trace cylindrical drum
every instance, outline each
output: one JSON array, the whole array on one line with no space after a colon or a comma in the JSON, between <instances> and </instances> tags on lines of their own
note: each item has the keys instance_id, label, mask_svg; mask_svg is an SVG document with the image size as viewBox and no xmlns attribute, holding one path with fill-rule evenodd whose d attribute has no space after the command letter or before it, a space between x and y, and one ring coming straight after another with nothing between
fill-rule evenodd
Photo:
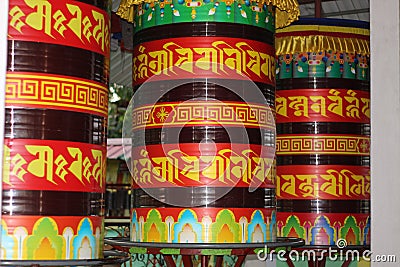
<instances>
[{"instance_id":1,"label":"cylindrical drum","mask_svg":"<svg viewBox=\"0 0 400 267\"><path fill-rule=\"evenodd\" d=\"M91 259L103 257L104 189L105 183L106 139L105 133L107 118L109 66L109 56L110 4L109 0L91 1L43 1L11 0L9 5L8 56L6 83L5 132L3 186L1 208L2 216L1 227L1 258L11 260L44 260Z\"/></svg>"},{"instance_id":2,"label":"cylindrical drum","mask_svg":"<svg viewBox=\"0 0 400 267\"><path fill-rule=\"evenodd\" d=\"M290 26L276 32L276 50L278 58L276 104L277 142L277 188L278 210L277 217L278 235L304 238L307 245L336 245L342 248L346 245L368 245L370 241L370 108L369 54L369 26L367 22L331 19L301 19Z\"/></svg>"},{"instance_id":3,"label":"cylindrical drum","mask_svg":"<svg viewBox=\"0 0 400 267\"><path fill-rule=\"evenodd\" d=\"M274 179L275 175L275 126L273 109L275 96L275 57L273 44L275 27L275 6L268 2L246 2L173 1L165 2L144 3L135 9L135 27L133 61L133 73L134 89L132 123L132 151L131 170L133 177L133 207L131 217L131 240L142 242L193 243L240 243L263 242L274 240L276 233L276 204Z\"/></svg>"}]
</instances>

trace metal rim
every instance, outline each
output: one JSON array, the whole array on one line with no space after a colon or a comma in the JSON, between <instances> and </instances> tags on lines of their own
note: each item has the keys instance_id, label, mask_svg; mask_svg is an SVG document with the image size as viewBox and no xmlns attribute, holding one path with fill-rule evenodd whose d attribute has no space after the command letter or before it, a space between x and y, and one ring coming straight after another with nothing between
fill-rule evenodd
<instances>
[{"instance_id":1,"label":"metal rim","mask_svg":"<svg viewBox=\"0 0 400 267\"><path fill-rule=\"evenodd\" d=\"M264 248L265 246L269 248L280 248L289 247L287 248L303 246L305 243L303 239L299 238L288 238L278 237L276 241L272 242L248 243L183 243L164 243L142 242L133 242L128 239L130 238L107 238L103 241L107 244L112 246L127 247L155 248L188 249L251 249Z\"/></svg>"}]
</instances>

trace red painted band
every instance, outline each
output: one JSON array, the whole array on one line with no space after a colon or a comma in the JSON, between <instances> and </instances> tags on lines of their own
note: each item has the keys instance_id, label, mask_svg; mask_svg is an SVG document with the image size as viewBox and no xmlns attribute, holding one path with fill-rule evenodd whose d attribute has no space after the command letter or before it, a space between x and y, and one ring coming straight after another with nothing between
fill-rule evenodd
<instances>
[{"instance_id":1,"label":"red painted band","mask_svg":"<svg viewBox=\"0 0 400 267\"><path fill-rule=\"evenodd\" d=\"M9 16L8 39L25 41L49 43L54 44L70 46L92 51L108 57L110 52L110 16L103 10L79 1L65 1L47 0L43 1L25 0L12 0L9 5Z\"/></svg>"},{"instance_id":2,"label":"red painted band","mask_svg":"<svg viewBox=\"0 0 400 267\"><path fill-rule=\"evenodd\" d=\"M364 123L370 123L370 93L365 91L342 89L297 89L293 90L279 90L276 94L276 105L277 123L300 122L341 122Z\"/></svg>"},{"instance_id":3,"label":"red painted band","mask_svg":"<svg viewBox=\"0 0 400 267\"><path fill-rule=\"evenodd\" d=\"M287 166L278 166L276 183L278 199L323 199L340 200L344 199L355 200L370 199L370 168L361 166L327 165L289 165Z\"/></svg>"},{"instance_id":4,"label":"red painted band","mask_svg":"<svg viewBox=\"0 0 400 267\"><path fill-rule=\"evenodd\" d=\"M268 84L275 85L275 59L273 46L262 42L251 40L238 38L218 37L182 37L153 41L142 43L134 48L133 69L133 75L134 85L141 84L154 75L161 77L160 79L211 78L224 79L239 79L243 80L250 79L256 82L260 82Z\"/></svg>"},{"instance_id":5,"label":"red painted band","mask_svg":"<svg viewBox=\"0 0 400 267\"><path fill-rule=\"evenodd\" d=\"M51 190L68 191L91 192L104 192L104 188L106 171L106 147L97 145L74 142L30 139L4 139L4 146L3 187L6 190L10 189L23 190Z\"/></svg>"},{"instance_id":6,"label":"red painted band","mask_svg":"<svg viewBox=\"0 0 400 267\"><path fill-rule=\"evenodd\" d=\"M264 146L248 144L214 143L195 143L191 144L185 143L179 144L149 145L145 147L137 147L132 149L133 169L133 188L152 188L192 186L235 187L245 187L254 186L266 188L275 188L273 181L275 177L275 163L273 149Z\"/></svg>"}]
</instances>

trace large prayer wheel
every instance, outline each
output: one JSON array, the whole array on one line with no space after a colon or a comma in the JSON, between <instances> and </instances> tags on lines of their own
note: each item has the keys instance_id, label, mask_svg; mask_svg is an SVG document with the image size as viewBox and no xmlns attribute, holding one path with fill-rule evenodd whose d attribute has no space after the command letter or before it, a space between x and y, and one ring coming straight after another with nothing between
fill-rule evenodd
<instances>
[{"instance_id":1,"label":"large prayer wheel","mask_svg":"<svg viewBox=\"0 0 400 267\"><path fill-rule=\"evenodd\" d=\"M110 35L110 1L43 1L11 0L9 6L8 53L6 88L4 164L2 200L1 243L1 259L16 260L43 260L94 259L103 257L104 191L105 184L106 140L106 126L107 120Z\"/></svg>"},{"instance_id":2,"label":"large prayer wheel","mask_svg":"<svg viewBox=\"0 0 400 267\"><path fill-rule=\"evenodd\" d=\"M370 239L370 123L369 24L365 22L333 19L301 19L290 26L276 32L276 45L278 60L276 101L277 127L277 187L278 209L277 217L278 235L304 238L307 245L334 245L339 241L342 248L346 245L369 245Z\"/></svg>"},{"instance_id":3,"label":"large prayer wheel","mask_svg":"<svg viewBox=\"0 0 400 267\"><path fill-rule=\"evenodd\" d=\"M274 34L276 1L252 2L171 1L148 3L136 6L133 10L135 27L133 61L133 74L134 88L132 126L132 143L133 207L131 217L131 240L141 242L188 243L247 243L272 241L276 238L275 169L275 124L274 120L275 74ZM297 17L297 5L291 1L278 1L278 8L285 8L293 17ZM125 7L123 2L119 10Z\"/></svg>"}]
</instances>

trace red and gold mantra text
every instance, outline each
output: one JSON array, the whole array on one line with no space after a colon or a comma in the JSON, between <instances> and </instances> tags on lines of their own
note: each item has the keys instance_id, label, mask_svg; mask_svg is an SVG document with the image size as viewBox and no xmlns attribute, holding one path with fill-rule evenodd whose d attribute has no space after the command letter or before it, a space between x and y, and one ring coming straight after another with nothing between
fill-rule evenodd
<instances>
[{"instance_id":1,"label":"red and gold mantra text","mask_svg":"<svg viewBox=\"0 0 400 267\"><path fill-rule=\"evenodd\" d=\"M144 43L134 48L133 69L133 75L134 83L139 84L154 75L158 75L163 74L166 80L168 77L181 78L197 77L220 78L235 78L230 75L233 69L238 74L236 78L245 79L249 78L254 81L270 84L274 84L275 74L275 65L274 50L272 46L265 43L245 39L233 38L208 37L187 37L185 38L177 38L154 41Z\"/></svg>"},{"instance_id":2,"label":"red and gold mantra text","mask_svg":"<svg viewBox=\"0 0 400 267\"><path fill-rule=\"evenodd\" d=\"M267 153L262 157L255 151L260 151L261 146L255 145L249 145L247 149L230 149L230 144L217 144L217 149L214 155L203 155L197 150L198 144L181 144L174 149L168 147L172 145L152 145L144 147L135 148L133 154L133 173L134 186L145 187L180 186L199 186L201 185L245 187L258 182L260 187L274 187L273 182L276 173L275 166L274 157L272 153ZM246 145L238 145L242 147L246 147ZM193 147L192 151L189 147Z\"/></svg>"},{"instance_id":3,"label":"red and gold mantra text","mask_svg":"<svg viewBox=\"0 0 400 267\"><path fill-rule=\"evenodd\" d=\"M10 1L9 12L9 27L8 38L11 40L16 40L33 41L71 46L81 48L105 55L109 55L110 47L110 20L108 14L102 10L93 6L76 1L34 0L15 0Z\"/></svg>"},{"instance_id":4,"label":"red and gold mantra text","mask_svg":"<svg viewBox=\"0 0 400 267\"><path fill-rule=\"evenodd\" d=\"M281 90L277 92L276 103L277 122L280 123L288 122L323 121L354 122L361 123L369 123L370 119L370 96L369 92L343 89L298 89L296 90Z\"/></svg>"},{"instance_id":5,"label":"red and gold mantra text","mask_svg":"<svg viewBox=\"0 0 400 267\"><path fill-rule=\"evenodd\" d=\"M343 166L328 165L324 166L277 166L277 172L278 174L276 179L277 193L277 197L281 199L369 199L370 195L370 172L369 167L355 166Z\"/></svg>"},{"instance_id":6,"label":"red and gold mantra text","mask_svg":"<svg viewBox=\"0 0 400 267\"><path fill-rule=\"evenodd\" d=\"M3 187L9 189L51 190L79 191L90 192L92 191L101 192L105 181L106 165L106 148L101 146L88 144L60 141L28 139L6 139L4 147Z\"/></svg>"}]
</instances>

